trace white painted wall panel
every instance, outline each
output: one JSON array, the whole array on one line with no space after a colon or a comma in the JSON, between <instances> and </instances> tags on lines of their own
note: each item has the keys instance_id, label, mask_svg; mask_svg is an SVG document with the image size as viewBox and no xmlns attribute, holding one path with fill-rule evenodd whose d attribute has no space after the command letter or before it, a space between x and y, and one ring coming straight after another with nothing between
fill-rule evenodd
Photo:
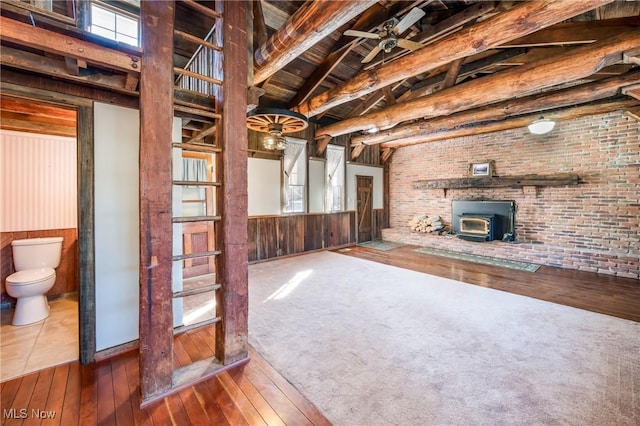
<instances>
[{"instance_id":1,"label":"white painted wall panel","mask_svg":"<svg viewBox=\"0 0 640 426\"><path fill-rule=\"evenodd\" d=\"M96 345L98 351L138 339L139 285L139 114L137 110L106 104L94 103L95 201Z\"/></svg>"},{"instance_id":2,"label":"white painted wall panel","mask_svg":"<svg viewBox=\"0 0 640 426\"><path fill-rule=\"evenodd\" d=\"M325 192L326 177L325 170L325 165L326 161L323 159L316 159L310 158L308 164L308 183L309 181L308 189L309 207L308 209L309 213L320 213L324 212Z\"/></svg>"},{"instance_id":3,"label":"white painted wall panel","mask_svg":"<svg viewBox=\"0 0 640 426\"><path fill-rule=\"evenodd\" d=\"M64 137L0 130L0 199L2 203L0 210L0 231L4 232L72 228L77 228L77 143L75 138Z\"/></svg>"},{"instance_id":4,"label":"white painted wall panel","mask_svg":"<svg viewBox=\"0 0 640 426\"><path fill-rule=\"evenodd\" d=\"M281 212L281 178L282 168L281 161L255 158L248 158L248 216L271 215L279 215Z\"/></svg>"}]
</instances>

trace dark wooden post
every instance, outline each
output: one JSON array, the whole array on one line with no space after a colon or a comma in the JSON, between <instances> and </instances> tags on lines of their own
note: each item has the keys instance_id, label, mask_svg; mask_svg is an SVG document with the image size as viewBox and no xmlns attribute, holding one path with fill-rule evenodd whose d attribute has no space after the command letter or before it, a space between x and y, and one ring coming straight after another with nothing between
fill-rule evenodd
<instances>
[{"instance_id":1,"label":"dark wooden post","mask_svg":"<svg viewBox=\"0 0 640 426\"><path fill-rule=\"evenodd\" d=\"M172 388L173 350L172 285L171 281L172 263L172 181L171 170L173 103L173 34L175 5L173 1L142 1L141 7L142 45L143 49L140 85L140 189L140 306L139 321L140 363L140 384L143 402Z\"/></svg>"},{"instance_id":2,"label":"dark wooden post","mask_svg":"<svg viewBox=\"0 0 640 426\"><path fill-rule=\"evenodd\" d=\"M216 136L216 143L223 147L217 163L218 176L222 175L223 185L216 200L222 219L216 233L217 248L221 248L222 254L217 260L217 271L220 275L222 287L217 293L217 308L222 320L216 324L216 358L225 365L247 357L248 280L247 209L247 157L248 133L246 125L247 85L248 66L247 59L247 21L248 1L216 1L217 12L224 12L222 32L216 31L217 43L223 46L224 64L216 70L223 73L223 88L216 93L216 101L222 113L222 121Z\"/></svg>"},{"instance_id":3,"label":"dark wooden post","mask_svg":"<svg viewBox=\"0 0 640 426\"><path fill-rule=\"evenodd\" d=\"M78 162L79 166L78 175L79 213L78 218L78 249L81 254L80 258L79 275L80 283L79 287L80 315L80 362L85 365L95 360L96 343L95 271L95 237L94 228L95 224L94 205L94 127L93 108L89 106L78 106L77 114Z\"/></svg>"}]
</instances>

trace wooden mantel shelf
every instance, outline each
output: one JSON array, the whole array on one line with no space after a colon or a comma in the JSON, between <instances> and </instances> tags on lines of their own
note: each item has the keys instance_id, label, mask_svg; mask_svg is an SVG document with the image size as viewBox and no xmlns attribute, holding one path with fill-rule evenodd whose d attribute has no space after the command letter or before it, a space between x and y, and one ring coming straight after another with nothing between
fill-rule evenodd
<instances>
[{"instance_id":1,"label":"wooden mantel shelf","mask_svg":"<svg viewBox=\"0 0 640 426\"><path fill-rule=\"evenodd\" d=\"M507 176L454 178L448 179L421 180L413 182L413 189L448 189L471 188L485 188L508 187L517 188L531 186L555 186L576 185L580 182L577 174L531 175L513 176Z\"/></svg>"}]
</instances>

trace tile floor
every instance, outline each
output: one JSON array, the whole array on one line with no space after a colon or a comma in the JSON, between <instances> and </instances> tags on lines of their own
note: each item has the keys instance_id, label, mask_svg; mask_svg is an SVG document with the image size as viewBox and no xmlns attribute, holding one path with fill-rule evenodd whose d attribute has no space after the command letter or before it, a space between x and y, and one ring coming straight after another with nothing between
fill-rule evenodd
<instances>
[{"instance_id":1,"label":"tile floor","mask_svg":"<svg viewBox=\"0 0 640 426\"><path fill-rule=\"evenodd\" d=\"M78 326L78 303L76 298L70 297L62 297L49 302L51 310L49 317L37 323L18 327L10 325L14 310L1 311L0 338L0 381L5 381L46 367L60 364L77 359L79 355Z\"/></svg>"}]
</instances>

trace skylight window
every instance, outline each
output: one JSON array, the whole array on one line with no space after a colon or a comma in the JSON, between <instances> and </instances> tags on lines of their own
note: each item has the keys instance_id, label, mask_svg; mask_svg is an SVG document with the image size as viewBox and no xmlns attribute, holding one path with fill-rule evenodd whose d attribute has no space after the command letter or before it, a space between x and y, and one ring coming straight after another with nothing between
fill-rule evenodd
<instances>
[{"instance_id":1,"label":"skylight window","mask_svg":"<svg viewBox=\"0 0 640 426\"><path fill-rule=\"evenodd\" d=\"M126 43L135 46L139 46L139 23L138 18L125 12L91 3L91 25L88 30L94 34L120 42Z\"/></svg>"}]
</instances>

